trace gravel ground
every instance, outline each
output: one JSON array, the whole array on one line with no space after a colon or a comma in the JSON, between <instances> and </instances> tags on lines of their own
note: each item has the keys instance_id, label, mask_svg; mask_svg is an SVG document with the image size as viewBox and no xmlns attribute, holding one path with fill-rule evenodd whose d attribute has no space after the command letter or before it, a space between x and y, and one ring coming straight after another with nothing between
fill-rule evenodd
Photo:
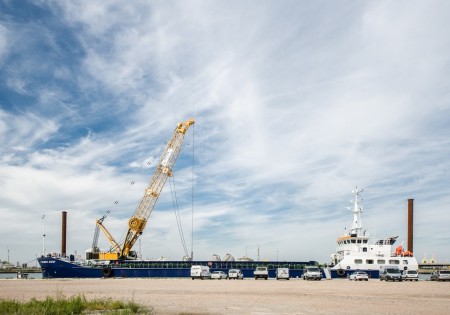
<instances>
[{"instance_id":1,"label":"gravel ground","mask_svg":"<svg viewBox=\"0 0 450 315\"><path fill-rule=\"evenodd\" d=\"M49 296L56 297L60 295L67 297L82 294L88 299L99 298L109 298L134 301L152 308L155 314L323 314L450 314L450 283L425 281L413 282L387 282L372 279L367 282L356 282L345 280L304 281L299 279L283 280L210 280L170 279L48 279L2 279L0 283L0 297L25 301L32 298L43 299Z\"/></svg>"}]
</instances>

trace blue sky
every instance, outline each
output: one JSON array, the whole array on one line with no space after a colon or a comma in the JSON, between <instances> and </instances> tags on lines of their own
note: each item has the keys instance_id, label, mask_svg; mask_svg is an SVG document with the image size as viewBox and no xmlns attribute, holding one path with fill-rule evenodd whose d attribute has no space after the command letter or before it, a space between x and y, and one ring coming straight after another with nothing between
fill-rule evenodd
<instances>
[{"instance_id":1,"label":"blue sky","mask_svg":"<svg viewBox=\"0 0 450 315\"><path fill-rule=\"evenodd\" d=\"M353 220L347 208L355 185L364 189L363 224L376 239L397 235L406 246L407 198L415 198L414 252L419 259L434 254L439 261L450 260L450 176L449 172L450 140L450 39L448 35L450 7L448 1L232 1L0 1L0 205L0 259L5 261L8 248L11 262L29 262L42 253L42 215L46 215L46 251L60 252L61 210L68 210L68 251L82 254L91 246L95 220L111 209L104 226L119 240L154 170L147 163L157 154L179 121L194 117L197 124L187 132L184 149L175 168L175 183L182 223L189 252L191 247L191 194L194 186L194 259L207 259L213 254L257 257L258 245L261 259L329 261L336 239ZM140 241L143 258L164 258L178 260L184 255L173 210L170 187L166 185ZM100 247L107 248L105 237L100 236ZM195 176L191 177L194 154Z\"/></svg>"}]
</instances>

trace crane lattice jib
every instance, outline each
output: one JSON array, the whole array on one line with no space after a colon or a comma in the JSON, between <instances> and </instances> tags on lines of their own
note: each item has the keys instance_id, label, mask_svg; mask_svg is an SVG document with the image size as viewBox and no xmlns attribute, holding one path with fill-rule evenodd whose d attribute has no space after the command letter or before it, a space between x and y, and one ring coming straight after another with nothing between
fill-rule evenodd
<instances>
[{"instance_id":1,"label":"crane lattice jib","mask_svg":"<svg viewBox=\"0 0 450 315\"><path fill-rule=\"evenodd\" d=\"M168 176L172 176L172 170L180 152L185 134L189 127L195 123L193 119L186 120L188 121L178 123L177 127L167 144L157 166L148 186L144 193L141 201L131 219L130 217L128 231L124 241L121 253L122 258L126 258L138 238L142 233L145 227L149 217L167 180Z\"/></svg>"}]
</instances>

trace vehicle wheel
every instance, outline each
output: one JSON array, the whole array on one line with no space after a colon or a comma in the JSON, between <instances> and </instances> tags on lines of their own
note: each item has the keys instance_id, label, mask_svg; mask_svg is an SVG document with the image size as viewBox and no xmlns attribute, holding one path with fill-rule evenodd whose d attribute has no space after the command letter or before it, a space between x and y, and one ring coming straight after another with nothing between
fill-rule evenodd
<instances>
[{"instance_id":1,"label":"vehicle wheel","mask_svg":"<svg viewBox=\"0 0 450 315\"><path fill-rule=\"evenodd\" d=\"M368 281L368 279L365 279L365 281Z\"/></svg>"},{"instance_id":2,"label":"vehicle wheel","mask_svg":"<svg viewBox=\"0 0 450 315\"><path fill-rule=\"evenodd\" d=\"M267 278L266 276L265 280L269 279Z\"/></svg>"},{"instance_id":3,"label":"vehicle wheel","mask_svg":"<svg viewBox=\"0 0 450 315\"><path fill-rule=\"evenodd\" d=\"M192 277L192 280L194 280L194 277Z\"/></svg>"}]
</instances>

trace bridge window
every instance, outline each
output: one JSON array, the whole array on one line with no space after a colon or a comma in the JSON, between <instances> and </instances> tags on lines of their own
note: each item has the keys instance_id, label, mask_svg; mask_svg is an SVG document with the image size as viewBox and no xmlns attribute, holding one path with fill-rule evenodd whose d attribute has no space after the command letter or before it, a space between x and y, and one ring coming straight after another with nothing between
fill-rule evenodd
<instances>
[{"instance_id":1,"label":"bridge window","mask_svg":"<svg viewBox=\"0 0 450 315\"><path fill-rule=\"evenodd\" d=\"M355 264L362 264L363 263L362 259L356 259L354 260Z\"/></svg>"},{"instance_id":2,"label":"bridge window","mask_svg":"<svg viewBox=\"0 0 450 315\"><path fill-rule=\"evenodd\" d=\"M385 264L385 260L383 260L379 259L378 261L377 259L377 264L381 264L379 265Z\"/></svg>"},{"instance_id":3,"label":"bridge window","mask_svg":"<svg viewBox=\"0 0 450 315\"><path fill-rule=\"evenodd\" d=\"M374 264L374 260L370 259L367 259L366 262L368 264Z\"/></svg>"}]
</instances>

